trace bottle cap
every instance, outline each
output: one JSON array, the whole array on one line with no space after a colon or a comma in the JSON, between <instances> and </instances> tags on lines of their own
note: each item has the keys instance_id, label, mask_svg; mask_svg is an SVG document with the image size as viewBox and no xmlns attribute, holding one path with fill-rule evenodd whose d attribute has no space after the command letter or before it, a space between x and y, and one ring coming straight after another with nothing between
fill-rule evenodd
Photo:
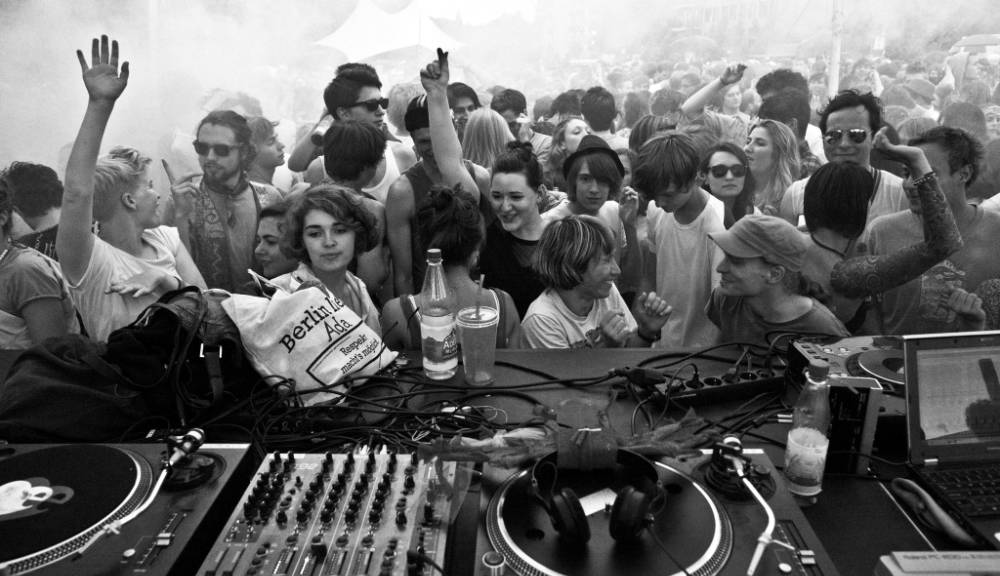
<instances>
[{"instance_id":1,"label":"bottle cap","mask_svg":"<svg viewBox=\"0 0 1000 576\"><path fill-rule=\"evenodd\" d=\"M441 262L442 259L441 250L437 248L432 248L427 250L427 258L428 262Z\"/></svg>"},{"instance_id":2,"label":"bottle cap","mask_svg":"<svg viewBox=\"0 0 1000 576\"><path fill-rule=\"evenodd\" d=\"M829 363L823 360L818 360L814 359L809 361L808 374L811 379L816 380L825 380L828 376L830 370Z\"/></svg>"}]
</instances>

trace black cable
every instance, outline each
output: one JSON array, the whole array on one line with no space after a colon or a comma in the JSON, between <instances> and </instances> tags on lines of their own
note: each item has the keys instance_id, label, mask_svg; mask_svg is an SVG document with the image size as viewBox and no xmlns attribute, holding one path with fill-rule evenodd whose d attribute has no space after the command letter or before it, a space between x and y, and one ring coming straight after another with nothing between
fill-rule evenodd
<instances>
[{"instance_id":1,"label":"black cable","mask_svg":"<svg viewBox=\"0 0 1000 576\"><path fill-rule=\"evenodd\" d=\"M689 571L671 554L656 532L656 531L652 526L646 528L654 540L654 541L664 553L673 563L679 569L687 576L691 576Z\"/></svg>"}]
</instances>

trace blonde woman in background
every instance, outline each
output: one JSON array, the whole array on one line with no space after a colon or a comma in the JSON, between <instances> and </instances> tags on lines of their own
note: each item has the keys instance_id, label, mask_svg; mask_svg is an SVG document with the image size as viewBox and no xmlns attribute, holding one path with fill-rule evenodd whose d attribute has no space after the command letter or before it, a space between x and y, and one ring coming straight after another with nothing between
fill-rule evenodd
<instances>
[{"instance_id":1,"label":"blonde woman in background","mask_svg":"<svg viewBox=\"0 0 1000 576\"><path fill-rule=\"evenodd\" d=\"M744 148L748 158L750 171L756 183L755 194L755 207L766 215L777 215L785 192L798 175L800 161L796 136L788 126L775 120L765 119L759 121L751 130Z\"/></svg>"},{"instance_id":2,"label":"blonde woman in background","mask_svg":"<svg viewBox=\"0 0 1000 576\"><path fill-rule=\"evenodd\" d=\"M479 108L471 113L466 124L462 142L462 148L463 158L485 168L492 174L494 162L496 158L506 152L508 143L515 139L503 117L497 112L488 108Z\"/></svg>"}]
</instances>

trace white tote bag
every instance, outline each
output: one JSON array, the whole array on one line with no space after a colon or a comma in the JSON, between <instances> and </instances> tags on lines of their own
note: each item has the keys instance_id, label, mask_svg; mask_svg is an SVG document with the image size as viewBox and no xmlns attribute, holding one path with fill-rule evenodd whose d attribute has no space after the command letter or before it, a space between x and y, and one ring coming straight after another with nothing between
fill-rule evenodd
<instances>
[{"instance_id":1,"label":"white tote bag","mask_svg":"<svg viewBox=\"0 0 1000 576\"><path fill-rule=\"evenodd\" d=\"M245 348L257 371L264 376L274 375L293 380L297 392L303 394L303 401L308 405L342 399L343 386L332 386L348 374L372 375L392 364L397 354L388 349L379 336L352 310L335 297L315 286L289 293L279 290L270 298L235 294L221 304L238 328Z\"/></svg>"}]
</instances>

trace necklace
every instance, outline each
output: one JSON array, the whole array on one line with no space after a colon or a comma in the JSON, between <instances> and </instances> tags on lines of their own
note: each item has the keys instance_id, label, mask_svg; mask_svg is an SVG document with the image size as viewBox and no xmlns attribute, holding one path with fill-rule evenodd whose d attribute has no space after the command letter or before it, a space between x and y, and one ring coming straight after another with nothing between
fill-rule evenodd
<instances>
[{"instance_id":1,"label":"necklace","mask_svg":"<svg viewBox=\"0 0 1000 576\"><path fill-rule=\"evenodd\" d=\"M8 239L7 244L7 246L0 255L0 263L1 265L8 252L10 251L11 245L10 239Z\"/></svg>"},{"instance_id":2,"label":"necklace","mask_svg":"<svg viewBox=\"0 0 1000 576\"><path fill-rule=\"evenodd\" d=\"M835 254L841 258L845 258L846 256L845 252L836 249L830 246L825 244L817 239L814 234L810 234L810 236L813 241L817 246Z\"/></svg>"}]
</instances>

